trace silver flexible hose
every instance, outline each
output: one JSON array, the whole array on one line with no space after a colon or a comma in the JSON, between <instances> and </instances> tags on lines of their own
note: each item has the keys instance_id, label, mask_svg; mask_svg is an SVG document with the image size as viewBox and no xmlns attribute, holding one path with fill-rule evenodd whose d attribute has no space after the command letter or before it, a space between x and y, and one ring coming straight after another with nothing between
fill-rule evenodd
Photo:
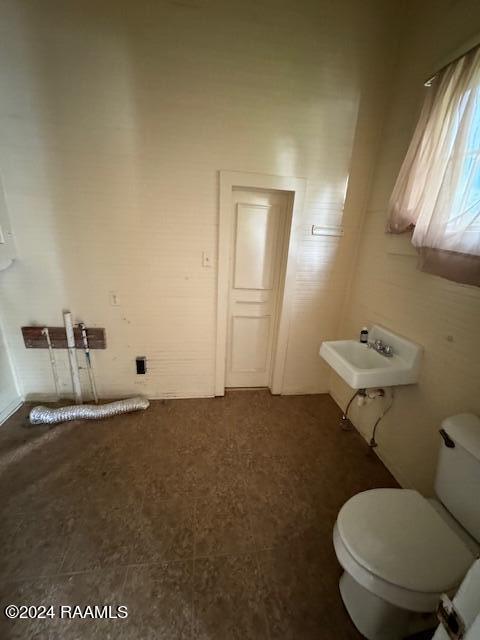
<instances>
[{"instance_id":1,"label":"silver flexible hose","mask_svg":"<svg viewBox=\"0 0 480 640\"><path fill-rule=\"evenodd\" d=\"M146 409L150 406L148 399L139 396L131 398L117 401L101 405L76 405L58 408L51 408L43 406L36 406L31 411L29 417L31 424L55 424L73 420L96 419L101 419L106 418L120 414Z\"/></svg>"}]
</instances>

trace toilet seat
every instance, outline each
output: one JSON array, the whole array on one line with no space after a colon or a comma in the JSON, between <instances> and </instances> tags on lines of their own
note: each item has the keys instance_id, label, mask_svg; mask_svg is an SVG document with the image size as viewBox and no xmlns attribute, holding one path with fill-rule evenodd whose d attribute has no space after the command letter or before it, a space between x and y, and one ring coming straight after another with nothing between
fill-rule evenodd
<instances>
[{"instance_id":1,"label":"toilet seat","mask_svg":"<svg viewBox=\"0 0 480 640\"><path fill-rule=\"evenodd\" d=\"M334 532L334 544L340 563L359 583L380 597L397 606L415 611L430 611L434 609L441 593L452 592L459 584L473 561L473 555L458 536L438 514L428 501L415 491L399 489L375 489L355 495L340 510Z\"/></svg>"}]
</instances>

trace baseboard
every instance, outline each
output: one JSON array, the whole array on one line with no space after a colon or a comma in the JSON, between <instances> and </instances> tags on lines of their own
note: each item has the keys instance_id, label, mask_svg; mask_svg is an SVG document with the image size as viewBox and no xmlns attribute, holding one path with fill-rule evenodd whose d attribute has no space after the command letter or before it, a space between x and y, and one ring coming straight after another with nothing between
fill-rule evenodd
<instances>
[{"instance_id":1,"label":"baseboard","mask_svg":"<svg viewBox=\"0 0 480 640\"><path fill-rule=\"evenodd\" d=\"M23 400L21 397L17 397L8 403L7 406L0 410L0 425L2 424L12 415L23 405Z\"/></svg>"},{"instance_id":2,"label":"baseboard","mask_svg":"<svg viewBox=\"0 0 480 640\"><path fill-rule=\"evenodd\" d=\"M345 412L346 404L347 403L343 404L343 403L339 397L330 389L330 390L326 392L331 396L335 403L339 406L343 413L344 410Z\"/></svg>"},{"instance_id":3,"label":"baseboard","mask_svg":"<svg viewBox=\"0 0 480 640\"><path fill-rule=\"evenodd\" d=\"M203 394L205 393L198 394L192 393L182 394L167 393L159 395L152 395L148 396L149 400L157 401L162 400L189 399L202 399L220 397L224 396L216 396L213 394Z\"/></svg>"},{"instance_id":4,"label":"baseboard","mask_svg":"<svg viewBox=\"0 0 480 640\"><path fill-rule=\"evenodd\" d=\"M389 460L388 456L385 456L378 447L374 450L376 454L398 483L403 489L412 489L414 488L411 483L407 481L407 480L401 471Z\"/></svg>"},{"instance_id":5,"label":"baseboard","mask_svg":"<svg viewBox=\"0 0 480 640\"><path fill-rule=\"evenodd\" d=\"M151 395L145 396L145 394L132 392L119 395L117 394L106 397L99 397L99 403L106 403L125 399L129 399L138 396L146 397L150 400L163 400L186 399L202 399L215 397L214 395L198 394L178 394L168 393L161 395ZM28 394L24 401L34 403L59 403L63 405L74 405L75 401L74 397L62 396L60 399L54 395L50 394ZM83 404L93 404L94 400L89 396L83 399Z\"/></svg>"},{"instance_id":6,"label":"baseboard","mask_svg":"<svg viewBox=\"0 0 480 640\"><path fill-rule=\"evenodd\" d=\"M53 394L28 394L25 398L25 402L34 403L48 402L49 403L58 401L58 398ZM74 398L63 398L61 399L67 401L70 403L74 403Z\"/></svg>"},{"instance_id":7,"label":"baseboard","mask_svg":"<svg viewBox=\"0 0 480 640\"><path fill-rule=\"evenodd\" d=\"M283 389L280 395L286 395L284 396L293 395L291 396L298 395L316 395L329 394L329 390L323 387L319 388L315 387L316 388L308 388L302 387L298 388L294 387L288 387Z\"/></svg>"}]
</instances>

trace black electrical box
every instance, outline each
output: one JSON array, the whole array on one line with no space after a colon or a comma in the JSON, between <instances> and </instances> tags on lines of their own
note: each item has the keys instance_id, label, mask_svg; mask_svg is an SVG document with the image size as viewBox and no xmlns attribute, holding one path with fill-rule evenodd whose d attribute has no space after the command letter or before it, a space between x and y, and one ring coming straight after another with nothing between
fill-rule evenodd
<instances>
[{"instance_id":1,"label":"black electrical box","mask_svg":"<svg viewBox=\"0 0 480 640\"><path fill-rule=\"evenodd\" d=\"M142 356L143 357L137 357L136 360L136 373L139 374L145 374L146 372L146 357Z\"/></svg>"}]
</instances>

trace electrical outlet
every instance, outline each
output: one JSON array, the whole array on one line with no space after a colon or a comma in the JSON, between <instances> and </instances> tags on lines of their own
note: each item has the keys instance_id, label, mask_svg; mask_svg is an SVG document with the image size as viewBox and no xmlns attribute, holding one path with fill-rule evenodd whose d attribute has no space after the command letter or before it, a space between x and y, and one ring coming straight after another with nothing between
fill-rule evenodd
<instances>
[{"instance_id":1,"label":"electrical outlet","mask_svg":"<svg viewBox=\"0 0 480 640\"><path fill-rule=\"evenodd\" d=\"M211 267L211 257L209 252L205 251L203 251L202 254L202 266L205 267Z\"/></svg>"},{"instance_id":2,"label":"electrical outlet","mask_svg":"<svg viewBox=\"0 0 480 640\"><path fill-rule=\"evenodd\" d=\"M140 357L136 357L136 373L141 375L146 374L146 359L145 355Z\"/></svg>"}]
</instances>

